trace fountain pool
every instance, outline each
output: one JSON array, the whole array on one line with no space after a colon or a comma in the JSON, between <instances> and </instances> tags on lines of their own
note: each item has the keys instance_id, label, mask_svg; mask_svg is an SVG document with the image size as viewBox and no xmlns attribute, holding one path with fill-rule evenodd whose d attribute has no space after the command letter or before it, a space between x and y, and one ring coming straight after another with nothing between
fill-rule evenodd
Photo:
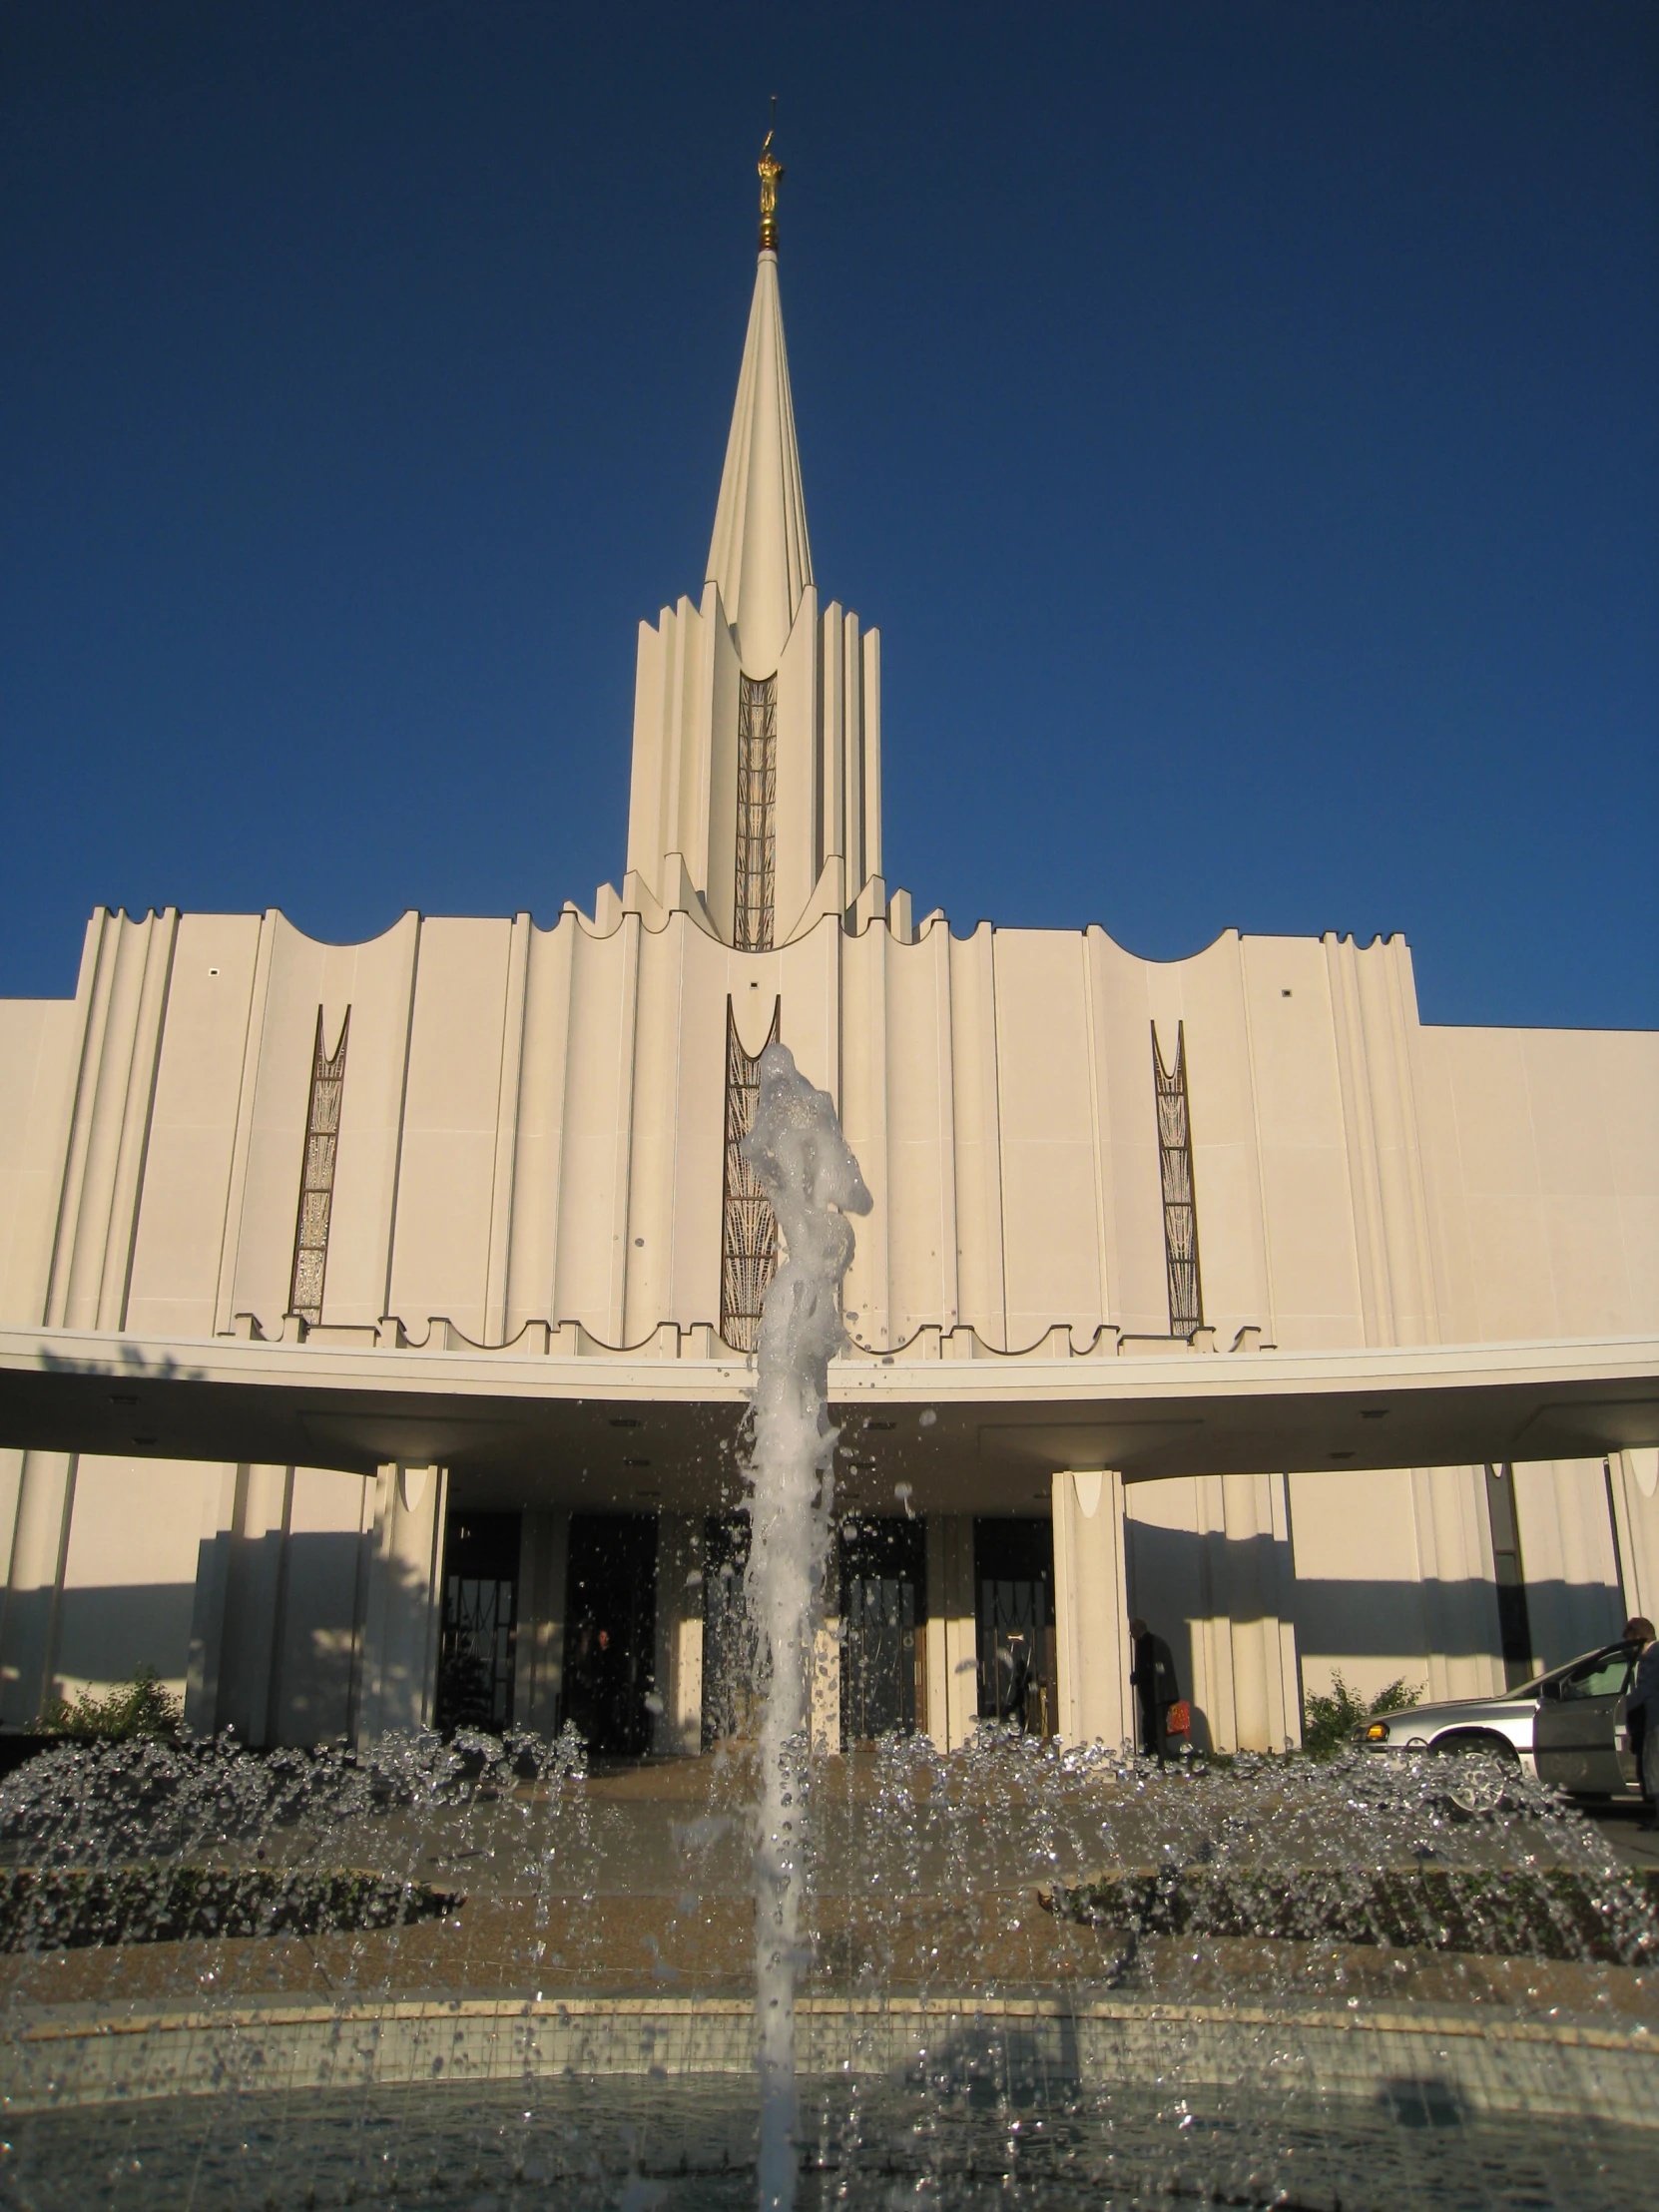
<instances>
[{"instance_id":1,"label":"fountain pool","mask_svg":"<svg viewBox=\"0 0 1659 2212\"><path fill-rule=\"evenodd\" d=\"M1623 2212L1648 2200L1659 2127L1659 1903L1576 1811L1515 1771L1438 1758L1148 1762L1101 1746L1072 1751L994 1726L948 1757L917 1737L815 1757L806 1669L833 1504L825 1379L862 1184L827 1101L772 1048L752 1152L791 1253L768 1301L751 1454L752 1606L772 1654L760 1737L695 1758L592 1765L577 1737L386 1737L369 1753L244 1753L231 1744L64 1745L0 1783L0 2202L41 2211L110 2207L820 2205L1255 2206Z\"/></svg>"},{"instance_id":2,"label":"fountain pool","mask_svg":"<svg viewBox=\"0 0 1659 2212\"><path fill-rule=\"evenodd\" d=\"M801 2202L981 2201L1472 2206L1631 2206L1654 2149L1659 1925L1644 1887L1612 1861L1600 1833L1533 1784L1511 1776L1471 1793L1448 1763L1254 1761L1180 1768L993 1735L946 1759L917 1739L821 1762L801 1867L793 2175ZM0 1787L9 1898L0 2201L29 2206L753 2203L760 2183L752 1881L755 1751L586 1772L571 1745L389 1743L373 1761L88 1746L45 1754ZM174 1870L215 1869L222 1885L254 1876L269 1933L107 1922L102 1942L68 1918L76 1881L137 1866L176 1913ZM318 1876L350 1867L374 1870L415 1917L375 1928L317 1914ZM33 1924L16 1903L25 1872L36 1886Z\"/></svg>"}]
</instances>

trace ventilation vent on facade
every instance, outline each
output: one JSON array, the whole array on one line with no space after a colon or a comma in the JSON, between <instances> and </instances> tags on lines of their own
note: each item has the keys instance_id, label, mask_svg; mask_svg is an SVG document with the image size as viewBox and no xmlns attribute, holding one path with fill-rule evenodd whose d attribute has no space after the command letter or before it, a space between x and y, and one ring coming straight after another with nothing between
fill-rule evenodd
<instances>
[{"instance_id":1,"label":"ventilation vent on facade","mask_svg":"<svg viewBox=\"0 0 1659 2212\"><path fill-rule=\"evenodd\" d=\"M311 1326L320 1325L350 1010L348 1006L333 1055L325 1054L322 1007L318 1007L288 1310Z\"/></svg>"},{"instance_id":2,"label":"ventilation vent on facade","mask_svg":"<svg viewBox=\"0 0 1659 2212\"><path fill-rule=\"evenodd\" d=\"M1171 1336L1188 1337L1204 1325L1184 1033L1184 1024L1178 1024L1174 1070L1165 1069L1154 1022L1152 1033Z\"/></svg>"},{"instance_id":3,"label":"ventilation vent on facade","mask_svg":"<svg viewBox=\"0 0 1659 2212\"><path fill-rule=\"evenodd\" d=\"M770 951L774 942L776 858L777 677L758 680L740 679L734 943L739 950Z\"/></svg>"},{"instance_id":4,"label":"ventilation vent on facade","mask_svg":"<svg viewBox=\"0 0 1659 2212\"><path fill-rule=\"evenodd\" d=\"M735 1351L756 1351L764 1296L779 1266L779 1232L775 1214L741 1148L753 1127L759 1099L759 1057L747 1055L739 1037L732 999L728 998L725 1118L725 1162L722 1249L721 1336ZM776 1002L771 1028L762 1050L780 1038L781 997Z\"/></svg>"}]
</instances>

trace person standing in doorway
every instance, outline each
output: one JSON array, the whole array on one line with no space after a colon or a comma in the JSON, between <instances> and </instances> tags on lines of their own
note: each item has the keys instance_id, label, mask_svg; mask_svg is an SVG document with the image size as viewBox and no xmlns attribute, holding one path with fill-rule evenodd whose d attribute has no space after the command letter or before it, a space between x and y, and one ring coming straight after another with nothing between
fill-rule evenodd
<instances>
[{"instance_id":1,"label":"person standing in doorway","mask_svg":"<svg viewBox=\"0 0 1659 2212\"><path fill-rule=\"evenodd\" d=\"M1628 1620L1623 1631L1625 1643L1642 1645L1626 1707L1630 1747L1635 1758L1643 1804L1642 1829L1651 1831L1659 1827L1659 1647L1653 1623L1643 1615Z\"/></svg>"},{"instance_id":2,"label":"person standing in doorway","mask_svg":"<svg viewBox=\"0 0 1659 2212\"><path fill-rule=\"evenodd\" d=\"M1142 1754L1164 1760L1166 1739L1165 1718L1171 1704L1180 1698L1172 1653L1166 1641L1153 1633L1144 1619L1136 1615L1129 1623L1132 1645L1131 1682L1136 1692L1139 1732L1138 1748Z\"/></svg>"}]
</instances>

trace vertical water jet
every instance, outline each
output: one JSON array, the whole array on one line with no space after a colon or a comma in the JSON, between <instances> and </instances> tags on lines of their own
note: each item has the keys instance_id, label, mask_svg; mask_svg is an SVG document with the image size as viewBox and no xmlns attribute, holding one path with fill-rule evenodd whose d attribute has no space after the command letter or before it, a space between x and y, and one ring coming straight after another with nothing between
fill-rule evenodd
<instances>
[{"instance_id":1,"label":"vertical water jet","mask_svg":"<svg viewBox=\"0 0 1659 2212\"><path fill-rule=\"evenodd\" d=\"M744 1150L777 1216L787 1258L766 1294L758 1346L758 1374L749 1464L751 1535L748 1600L759 1629L758 1673L771 1672L763 1703L760 1788L756 1814L756 1990L761 2098L760 2202L764 2212L786 2212L795 2197L795 2000L811 1736L811 1671L832 1509L834 1429L828 1416L828 1364L844 1343L839 1291L855 1249L849 1215L868 1213L872 1199L841 1133L832 1100L800 1075L788 1047L775 1042L762 1054L757 1116Z\"/></svg>"}]
</instances>

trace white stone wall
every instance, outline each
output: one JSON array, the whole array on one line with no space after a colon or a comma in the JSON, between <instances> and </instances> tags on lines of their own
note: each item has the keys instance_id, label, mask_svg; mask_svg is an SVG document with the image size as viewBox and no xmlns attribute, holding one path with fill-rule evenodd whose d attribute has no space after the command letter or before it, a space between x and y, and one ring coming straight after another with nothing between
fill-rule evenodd
<instances>
[{"instance_id":1,"label":"white stone wall","mask_svg":"<svg viewBox=\"0 0 1659 2212\"><path fill-rule=\"evenodd\" d=\"M661 1323L718 1318L726 998L754 1048L781 998L784 1039L836 1098L874 1199L846 1290L853 1337L876 1352L963 1322L995 1350L1026 1348L1059 1324L1082 1346L1102 1322L1149 1337L1168 1330L1150 1046L1185 1024L1206 1319L1223 1349L1247 1326L1287 1349L1617 1333L1659 1328L1659 1040L1652 1036L1422 1029L1404 945L1224 936L1186 962L1142 962L1100 932L903 930L895 906L853 931L828 913L775 953L738 954L690 913L615 910L606 929L567 907L555 923L408 917L365 946L317 945L278 916L94 916L74 1002L0 1006L0 1312L7 1322L139 1330L170 1339L283 1326L317 1007L329 1047L352 1014L324 1302L327 1327L367 1331L392 1314L419 1340L435 1316L475 1343L509 1342L529 1321L578 1322L603 1345L640 1344ZM1403 1675L1437 1695L1488 1689L1500 1676L1481 1470L1449 1467L1361 1476L1333 1472L1128 1490L1125 1573L1145 1573L1217 1743L1295 1740L1299 1694L1341 1669L1361 1689ZM201 1560L274 1544L304 1566L280 1588L282 1650L263 1690L225 1673L222 1698L280 1733L343 1730L361 1624L362 1481L316 1469L279 1470L285 1521L238 1522L250 1472L9 1452L0 1456L0 1711L11 1724L116 1663L93 1622L134 1615L130 1657L186 1683ZM1525 1468L1516 1483L1540 1655L1596 1640L1623 1601L1600 1465Z\"/></svg>"}]
</instances>

